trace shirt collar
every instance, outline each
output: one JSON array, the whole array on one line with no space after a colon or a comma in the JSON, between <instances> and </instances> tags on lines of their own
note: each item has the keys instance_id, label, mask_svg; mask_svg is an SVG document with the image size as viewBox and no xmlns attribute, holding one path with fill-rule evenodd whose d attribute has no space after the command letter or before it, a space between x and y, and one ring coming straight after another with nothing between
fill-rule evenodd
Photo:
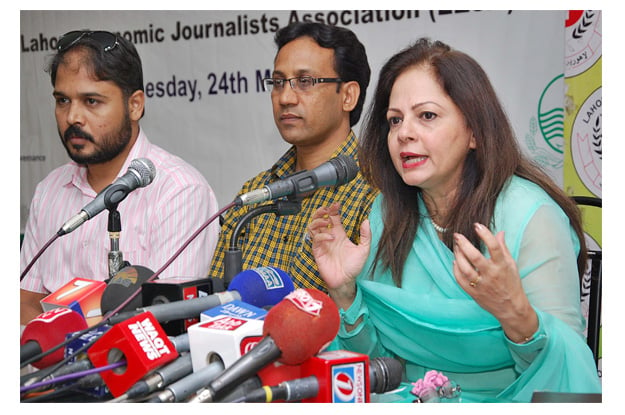
<instances>
[{"instance_id":1,"label":"shirt collar","mask_svg":"<svg viewBox=\"0 0 625 415\"><path fill-rule=\"evenodd\" d=\"M140 127L138 136L125 161L118 173L117 177L121 177L128 169L132 160L143 157L147 156L148 153L149 143L146 136Z\"/></svg>"}]
</instances>

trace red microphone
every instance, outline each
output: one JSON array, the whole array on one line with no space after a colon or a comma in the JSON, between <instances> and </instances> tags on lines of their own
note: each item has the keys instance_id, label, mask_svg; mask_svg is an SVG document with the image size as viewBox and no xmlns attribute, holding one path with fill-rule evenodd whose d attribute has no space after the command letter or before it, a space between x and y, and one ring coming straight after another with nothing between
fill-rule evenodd
<instances>
[{"instance_id":1,"label":"red microphone","mask_svg":"<svg viewBox=\"0 0 625 415\"><path fill-rule=\"evenodd\" d=\"M106 286L106 282L82 278L75 278L44 298L40 302L43 310L48 311L60 307L69 308L77 312L83 316L90 328L102 320L102 314L100 306L102 296Z\"/></svg>"},{"instance_id":2,"label":"red microphone","mask_svg":"<svg viewBox=\"0 0 625 415\"><path fill-rule=\"evenodd\" d=\"M20 359L22 363L33 358L42 353L50 350L64 342L67 334L83 330L89 327L80 313L68 308L60 307L45 312L37 316L26 325L20 340L21 347L20 352ZM64 348L60 346L57 350L32 363L33 366L40 369L50 366L61 361L64 357Z\"/></svg>"},{"instance_id":3,"label":"red microphone","mask_svg":"<svg viewBox=\"0 0 625 415\"><path fill-rule=\"evenodd\" d=\"M344 350L326 351L310 358L298 365L283 365L276 363L270 364L257 373L263 385L290 385L285 381L299 381L308 377L313 377L314 381L306 382L306 387L292 388L285 388L284 393L278 393L280 387L274 390L270 402L284 400L291 401L296 400L306 403L370 403L370 361L367 355ZM259 402L250 397L246 402Z\"/></svg>"},{"instance_id":4,"label":"red microphone","mask_svg":"<svg viewBox=\"0 0 625 415\"><path fill-rule=\"evenodd\" d=\"M233 399L225 402L289 402L318 403L359 403L370 402L370 394L379 394L388 392L400 386L403 373L403 366L400 361L389 357L377 357L370 360L368 355L344 350L325 351L307 360L303 364L294 366L273 363L258 372L259 383L265 386L254 389L241 389L238 394L233 394Z\"/></svg>"},{"instance_id":5,"label":"red microphone","mask_svg":"<svg viewBox=\"0 0 625 415\"><path fill-rule=\"evenodd\" d=\"M338 309L334 302L329 296L317 289L299 289L288 295L284 299L270 310L266 316L262 335L272 338L281 352L277 360L281 363L295 365L303 362L323 349L333 340L338 332L340 321Z\"/></svg>"},{"instance_id":6,"label":"red microphone","mask_svg":"<svg viewBox=\"0 0 625 415\"><path fill-rule=\"evenodd\" d=\"M338 332L340 321L337 305L326 294L316 289L298 289L289 294L281 301L269 310L265 318L262 340L247 353L242 356L223 372L196 396L195 402L213 402L218 401L244 381L255 375L259 370L275 361L289 365L299 365L322 350L332 341Z\"/></svg>"},{"instance_id":7,"label":"red microphone","mask_svg":"<svg viewBox=\"0 0 625 415\"><path fill-rule=\"evenodd\" d=\"M96 341L88 350L87 354L94 367L101 367L126 359L126 366L118 369L103 371L101 376L113 396L117 397L121 395L147 374L159 367L177 358L179 354L154 316L149 312L145 312L113 326Z\"/></svg>"}]
</instances>

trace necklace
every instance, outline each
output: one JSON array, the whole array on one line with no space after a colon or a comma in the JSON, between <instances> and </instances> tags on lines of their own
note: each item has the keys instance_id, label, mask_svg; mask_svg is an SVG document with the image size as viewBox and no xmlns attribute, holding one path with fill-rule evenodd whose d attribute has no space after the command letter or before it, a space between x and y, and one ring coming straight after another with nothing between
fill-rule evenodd
<instances>
[{"instance_id":1,"label":"necklace","mask_svg":"<svg viewBox=\"0 0 625 415\"><path fill-rule=\"evenodd\" d=\"M436 231L440 233L445 233L449 230L446 228L442 227L434 222L430 217L430 219L432 224Z\"/></svg>"}]
</instances>

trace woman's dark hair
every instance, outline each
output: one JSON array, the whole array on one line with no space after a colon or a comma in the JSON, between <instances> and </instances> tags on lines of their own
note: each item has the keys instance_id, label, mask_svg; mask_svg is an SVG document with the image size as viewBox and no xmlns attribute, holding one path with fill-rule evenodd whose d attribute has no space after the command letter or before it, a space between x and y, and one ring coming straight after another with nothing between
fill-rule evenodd
<instances>
[{"instance_id":1,"label":"woman's dark hair","mask_svg":"<svg viewBox=\"0 0 625 415\"><path fill-rule=\"evenodd\" d=\"M85 35L79 38L69 46L58 51L53 57L47 69L51 77L51 84L55 86L57 71L60 64L64 62L64 58L67 53L78 48L86 51L87 63L95 79L102 81L112 81L121 89L125 100L137 90L144 90L142 67L142 62L134 45L121 36L111 33L110 35L115 37L116 42L115 46L107 50L96 36ZM86 29L86 33L91 32Z\"/></svg>"},{"instance_id":2,"label":"woman's dark hair","mask_svg":"<svg viewBox=\"0 0 625 415\"><path fill-rule=\"evenodd\" d=\"M485 72L475 60L466 54L452 49L442 42L422 38L389 59L381 70L373 101L366 116L358 157L363 176L384 194L383 205L384 227L374 263L390 270L397 285L401 287L402 271L421 219L418 212L418 198L421 188L406 185L396 171L390 157L387 141L389 129L386 117L391 89L397 77L410 68L418 67L427 69L437 78L441 86L463 114L468 127L473 133L477 144L476 149L469 152L465 162L459 189L446 224L449 231L443 235L443 242L452 250L454 232L464 234L476 247L481 248L480 240L472 228L475 222L490 224L492 219L497 198L507 180L514 174L538 184L557 202L568 216L581 244L581 249L578 258L578 270L581 279L586 267L586 248L579 208L540 168L522 154L509 121Z\"/></svg>"},{"instance_id":3,"label":"woman's dark hair","mask_svg":"<svg viewBox=\"0 0 625 415\"><path fill-rule=\"evenodd\" d=\"M354 126L359 121L363 108L371 73L364 45L358 39L353 32L345 28L313 22L296 22L279 30L276 34L274 39L279 51L284 45L298 38L305 36L310 37L315 40L318 45L324 48L330 48L334 50L334 67L339 77L345 82L356 81L360 86L360 94L357 104L350 114L350 126Z\"/></svg>"}]
</instances>

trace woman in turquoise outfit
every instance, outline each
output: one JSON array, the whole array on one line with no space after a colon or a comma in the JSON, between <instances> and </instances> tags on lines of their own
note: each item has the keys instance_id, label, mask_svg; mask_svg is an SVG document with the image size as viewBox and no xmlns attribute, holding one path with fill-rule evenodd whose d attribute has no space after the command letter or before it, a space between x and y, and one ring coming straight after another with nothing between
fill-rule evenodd
<instances>
[{"instance_id":1,"label":"woman in turquoise outfit","mask_svg":"<svg viewBox=\"0 0 625 415\"><path fill-rule=\"evenodd\" d=\"M378 356L392 356L405 363L403 398L410 401L410 385L432 370L439 371L462 387L462 401L530 402L534 391L601 393L601 387L594 361L583 335L584 323L580 307L580 278L585 266L586 251L578 208L549 177L522 155L507 117L485 72L473 58L444 44L423 38L391 58L383 67L361 139L359 161L364 176L381 192L362 228L358 245L348 240L341 225L340 208L337 204L319 209L309 226L316 263L333 299L340 308L342 323L333 347Z\"/></svg>"}]
</instances>

